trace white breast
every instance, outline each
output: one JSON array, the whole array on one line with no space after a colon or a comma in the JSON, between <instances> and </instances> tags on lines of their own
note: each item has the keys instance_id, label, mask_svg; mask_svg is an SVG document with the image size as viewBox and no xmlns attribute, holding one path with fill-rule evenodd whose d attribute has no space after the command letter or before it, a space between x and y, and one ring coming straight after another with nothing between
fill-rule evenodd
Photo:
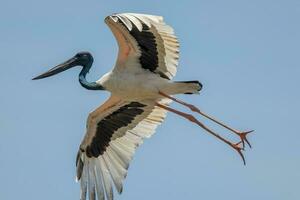
<instances>
[{"instance_id":1,"label":"white breast","mask_svg":"<svg viewBox=\"0 0 300 200\"><path fill-rule=\"evenodd\" d=\"M113 94L127 100L138 100L158 98L160 97L158 93L160 88L166 84L168 84L167 80L161 78L155 74L152 73L145 70L138 71L134 73L130 72L126 70L122 71L115 70L106 74L100 79L96 82L104 86L105 89L109 91Z\"/></svg>"}]
</instances>

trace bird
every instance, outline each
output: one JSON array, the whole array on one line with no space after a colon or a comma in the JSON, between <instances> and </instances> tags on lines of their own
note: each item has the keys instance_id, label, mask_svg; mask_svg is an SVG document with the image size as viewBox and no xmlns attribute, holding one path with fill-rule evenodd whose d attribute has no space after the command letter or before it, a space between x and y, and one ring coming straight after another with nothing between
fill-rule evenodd
<instances>
[{"instance_id":1,"label":"bird","mask_svg":"<svg viewBox=\"0 0 300 200\"><path fill-rule=\"evenodd\" d=\"M246 143L251 146L246 136L253 131L239 131L228 126L205 113L195 106L173 97L178 94L198 94L203 86L199 81L172 81L177 71L179 56L179 42L172 27L164 22L163 16L133 13L120 13L107 16L104 21L108 25L117 41L119 49L117 59L113 69L94 82L90 82L85 78L93 64L93 57L91 53L84 51L78 53L70 59L42 74L32 79L36 80L46 78L77 66L83 67L79 74L79 82L85 89L92 90L108 91L112 94L105 102L89 114L86 126L86 133L79 147L76 159L76 180L80 182L80 199L101 200L114 200L114 189L121 195L123 188L123 183L136 148L142 144L145 138L149 138L154 133L157 126L163 122L168 112L176 114L199 126L235 150L241 157L245 165L243 151ZM213 131L201 122L192 114L175 109L170 106L172 101L190 109L192 113L197 113L203 116L234 133L239 137L239 142L232 142Z\"/></svg>"}]
</instances>

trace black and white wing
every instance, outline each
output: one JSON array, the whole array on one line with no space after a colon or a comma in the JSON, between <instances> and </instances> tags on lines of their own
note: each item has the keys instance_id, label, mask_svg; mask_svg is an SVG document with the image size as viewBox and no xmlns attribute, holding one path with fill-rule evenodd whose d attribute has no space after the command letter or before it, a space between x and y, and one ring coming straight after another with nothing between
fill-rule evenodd
<instances>
[{"instance_id":1,"label":"black and white wing","mask_svg":"<svg viewBox=\"0 0 300 200\"><path fill-rule=\"evenodd\" d=\"M172 79L176 74L179 56L179 43L176 36L175 37L173 28L163 22L163 17L159 16L141 14L131 13L124 13L120 14L116 14L106 17L105 21L112 31L117 40L119 47L119 51L116 68L129 68L127 69L137 71L142 69L150 71L157 74L163 78Z\"/></svg>"},{"instance_id":2,"label":"black and white wing","mask_svg":"<svg viewBox=\"0 0 300 200\"><path fill-rule=\"evenodd\" d=\"M144 138L150 137L154 132L156 128L164 119L166 115L166 111L156 106L154 101L146 102L126 102L116 97L110 97L105 103L90 114L87 123L87 132L80 146L76 161L77 173L77 179L81 185L81 200L85 200L88 194L90 200L95 200L96 196L100 200L113 200L113 183L118 193L122 192L123 179L125 179L130 162L137 147L142 143ZM164 103L163 100L159 103Z\"/></svg>"}]
</instances>

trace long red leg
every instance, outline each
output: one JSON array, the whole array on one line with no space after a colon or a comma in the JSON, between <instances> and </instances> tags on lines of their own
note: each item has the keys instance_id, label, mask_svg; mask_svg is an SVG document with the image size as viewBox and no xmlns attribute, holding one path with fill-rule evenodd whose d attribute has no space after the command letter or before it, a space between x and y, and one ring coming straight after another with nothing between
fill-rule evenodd
<instances>
[{"instance_id":1,"label":"long red leg","mask_svg":"<svg viewBox=\"0 0 300 200\"><path fill-rule=\"evenodd\" d=\"M196 119L193 115L188 114L174 109L158 103L156 103L157 106L162 108L166 110L174 113L187 119L192 122L196 124L211 134L220 140L224 142L233 148L238 152L241 157L243 161L244 165L246 164L244 156L242 153L243 148L238 145L242 142L240 142L235 144L222 137L218 134L213 131L207 127L202 123Z\"/></svg>"},{"instance_id":2,"label":"long red leg","mask_svg":"<svg viewBox=\"0 0 300 200\"><path fill-rule=\"evenodd\" d=\"M189 108L191 111L196 112L200 114L206 118L209 119L214 122L225 128L238 135L241 139L242 144L244 149L245 143L244 141L246 141L246 142L249 146L251 149L251 145L246 136L250 133L254 131L255 130L245 131L239 131L232 128L217 120L205 113L200 110L200 109L193 105L177 99L162 92L159 92L159 94L176 102Z\"/></svg>"}]
</instances>

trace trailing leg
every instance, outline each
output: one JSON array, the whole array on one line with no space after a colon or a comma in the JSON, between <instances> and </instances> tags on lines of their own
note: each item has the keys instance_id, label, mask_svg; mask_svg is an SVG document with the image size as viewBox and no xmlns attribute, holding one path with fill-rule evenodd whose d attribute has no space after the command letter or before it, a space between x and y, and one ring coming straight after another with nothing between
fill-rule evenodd
<instances>
[{"instance_id":1,"label":"trailing leg","mask_svg":"<svg viewBox=\"0 0 300 200\"><path fill-rule=\"evenodd\" d=\"M236 150L241 157L243 161L244 165L246 164L244 156L242 153L243 148L238 145L242 142L237 143L233 143L222 137L218 134L213 131L207 127L202 123L196 119L193 115L188 114L177 110L161 104L157 103L156 104L157 106L162 108L166 110L174 113L182 117L187 119L192 122L196 124L214 136L220 140L224 142Z\"/></svg>"},{"instance_id":2,"label":"trailing leg","mask_svg":"<svg viewBox=\"0 0 300 200\"><path fill-rule=\"evenodd\" d=\"M251 149L251 145L246 136L250 133L254 131L255 130L245 131L239 131L232 128L217 120L203 112L200 109L193 105L177 99L164 93L160 91L159 94L176 102L189 108L191 111L196 112L208 119L229 130L234 133L240 137L243 148L245 147L245 141L249 146Z\"/></svg>"}]
</instances>

